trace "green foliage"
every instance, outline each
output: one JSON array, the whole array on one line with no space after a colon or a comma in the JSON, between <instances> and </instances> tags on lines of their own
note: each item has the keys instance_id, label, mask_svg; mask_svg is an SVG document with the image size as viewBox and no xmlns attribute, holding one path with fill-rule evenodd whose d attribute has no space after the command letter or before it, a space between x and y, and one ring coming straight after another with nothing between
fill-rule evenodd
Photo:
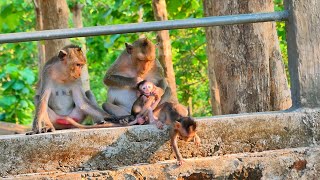
<instances>
[{"instance_id":1,"label":"green foliage","mask_svg":"<svg viewBox=\"0 0 320 180\"><path fill-rule=\"evenodd\" d=\"M29 43L0 44L0 120L26 124L31 122L34 109L32 101L35 93L35 83L37 79L38 70L37 63L37 42L27 42ZM194 28L192 29L170 30L170 36L172 48L173 61L178 91L178 98L181 103L185 105L192 105L193 113L194 116L207 116L212 115L210 101L209 83L207 73L206 41L204 28ZM103 84L103 78L106 71L125 47L124 45L125 41L130 43L137 39L142 33L127 34L89 37L85 38L85 42L79 38L75 38L71 39L73 43L80 44L86 43L90 78L90 84L98 102L100 104L106 100L106 88ZM75 3L79 2L84 5L82 14L83 18L84 26L96 26L131 23L137 23L139 18L139 10L143 10L143 21L154 21L154 17L152 8L151 1L135 0L137 1L119 0L103 0L99 1L85 0L68 0L69 7L72 7ZM0 32L4 33L30 31L34 31L35 27L35 13L32 1L16 0L14 1L4 0L0 2ZM167 0L168 20L176 19L197 18L203 17L203 6L201 1L195 0L175 1L177 0ZM287 60L286 45L284 23L280 21L277 25L281 50L286 66ZM283 10L283 0L274 0L275 6L275 10ZM156 32L148 32L144 34L155 42L156 36ZM73 27L71 18L72 16L70 13L70 27Z\"/></svg>"},{"instance_id":2,"label":"green foliage","mask_svg":"<svg viewBox=\"0 0 320 180\"><path fill-rule=\"evenodd\" d=\"M30 68L15 64L9 63L4 66L4 68L0 70L0 91L2 92L2 96L0 98L0 108L1 112L0 116L0 120L22 124L30 124L32 119L32 113L34 109L32 98L34 90L32 86L35 81L35 74ZM3 109L6 112L2 112Z\"/></svg>"},{"instance_id":3,"label":"green foliage","mask_svg":"<svg viewBox=\"0 0 320 180\"><path fill-rule=\"evenodd\" d=\"M34 88L33 86L36 80L37 68L36 43L18 43L14 44L0 44L0 90L1 94L0 99L0 120L3 121L12 122L22 124L30 124L34 109L33 100L34 92ZM29 31L33 31L35 26L33 5L28 2L21 0L15 1L0 1L0 32L5 33Z\"/></svg>"},{"instance_id":4,"label":"green foliage","mask_svg":"<svg viewBox=\"0 0 320 180\"><path fill-rule=\"evenodd\" d=\"M288 68L288 59L287 48L286 33L285 26L285 22L278 22L276 23L277 29L278 39L280 44L280 48L281 52L285 67L286 73L287 78L289 83L290 83L290 78ZM284 10L283 0L274 0L274 6L275 4L274 10L276 11L280 11Z\"/></svg>"}]
</instances>

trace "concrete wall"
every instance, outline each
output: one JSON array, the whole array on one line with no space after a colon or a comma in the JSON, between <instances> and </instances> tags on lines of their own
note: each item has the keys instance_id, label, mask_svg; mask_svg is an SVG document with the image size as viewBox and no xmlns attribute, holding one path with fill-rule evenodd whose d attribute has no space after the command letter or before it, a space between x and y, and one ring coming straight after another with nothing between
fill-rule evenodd
<instances>
[{"instance_id":1,"label":"concrete wall","mask_svg":"<svg viewBox=\"0 0 320 180\"><path fill-rule=\"evenodd\" d=\"M30 179L34 180L38 179L114 179L119 180L130 179L148 179L187 180L210 179L246 179L250 180L265 179L318 179L320 171L319 159L320 157L320 149L319 146L316 147L275 150L271 151L254 153L245 153L211 157L205 158L194 158L186 160L182 166L178 167L174 161L167 161L159 163L136 166L130 166L119 168L112 170L101 171L81 172L63 173L59 172L43 173L37 173L25 175L11 176L6 178L15 180L19 179L23 180Z\"/></svg>"},{"instance_id":2,"label":"concrete wall","mask_svg":"<svg viewBox=\"0 0 320 180\"><path fill-rule=\"evenodd\" d=\"M65 172L87 170L108 170L123 166L133 165L139 163L153 163L170 159L174 159L174 155L171 150L168 140L168 130L159 130L155 127L150 125L120 128L99 129L85 130L69 130L59 131L52 133L28 136L24 135L16 135L0 136L0 147L1 151L0 158L0 176L31 173L58 171ZM203 142L198 149L193 143L178 142L184 158L199 157L207 157L232 153L251 152L255 152L278 149L300 147L305 147L316 144L319 140L319 135L320 131L318 127L320 113L319 109L300 109L290 112L274 112L220 116L209 118L198 119L199 125L198 133Z\"/></svg>"}]
</instances>

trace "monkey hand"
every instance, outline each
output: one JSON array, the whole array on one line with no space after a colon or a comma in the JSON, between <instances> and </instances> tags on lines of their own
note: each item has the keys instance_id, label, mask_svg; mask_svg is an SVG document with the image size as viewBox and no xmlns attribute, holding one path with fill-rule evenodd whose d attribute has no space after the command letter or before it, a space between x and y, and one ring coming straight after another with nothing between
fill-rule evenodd
<instances>
[{"instance_id":1,"label":"monkey hand","mask_svg":"<svg viewBox=\"0 0 320 180\"><path fill-rule=\"evenodd\" d=\"M136 83L137 81L136 85L137 84L144 80L143 78L142 80L142 78L138 76L136 79Z\"/></svg>"},{"instance_id":2,"label":"monkey hand","mask_svg":"<svg viewBox=\"0 0 320 180\"><path fill-rule=\"evenodd\" d=\"M164 125L161 121L156 121L156 125L158 129L163 129Z\"/></svg>"},{"instance_id":3,"label":"monkey hand","mask_svg":"<svg viewBox=\"0 0 320 180\"><path fill-rule=\"evenodd\" d=\"M179 160L178 159L176 164L179 166L180 166L184 165L182 164L186 162L182 159Z\"/></svg>"},{"instance_id":4,"label":"monkey hand","mask_svg":"<svg viewBox=\"0 0 320 180\"><path fill-rule=\"evenodd\" d=\"M201 141L198 135L197 134L194 138L194 142L197 147L199 147L201 143Z\"/></svg>"},{"instance_id":5,"label":"monkey hand","mask_svg":"<svg viewBox=\"0 0 320 180\"><path fill-rule=\"evenodd\" d=\"M137 117L137 122L140 126L141 125L145 123L145 119L142 117Z\"/></svg>"}]
</instances>

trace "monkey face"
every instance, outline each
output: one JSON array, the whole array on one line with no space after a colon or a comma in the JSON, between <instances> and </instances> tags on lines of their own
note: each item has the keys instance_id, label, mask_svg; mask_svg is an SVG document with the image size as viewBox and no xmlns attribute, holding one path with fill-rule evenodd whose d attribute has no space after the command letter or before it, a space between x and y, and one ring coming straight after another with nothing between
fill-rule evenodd
<instances>
[{"instance_id":1,"label":"monkey face","mask_svg":"<svg viewBox=\"0 0 320 180\"><path fill-rule=\"evenodd\" d=\"M175 129L178 133L180 139L185 141L189 141L193 139L195 137L196 133L196 124L194 120L189 117L184 117L181 122L176 121L175 124Z\"/></svg>"},{"instance_id":2,"label":"monkey face","mask_svg":"<svg viewBox=\"0 0 320 180\"><path fill-rule=\"evenodd\" d=\"M139 90L140 90L142 94L149 96L153 91L154 86L153 83L149 82L146 81L146 82L142 84L139 86Z\"/></svg>"},{"instance_id":3,"label":"monkey face","mask_svg":"<svg viewBox=\"0 0 320 180\"><path fill-rule=\"evenodd\" d=\"M83 66L86 64L86 60L81 50L82 49L73 48L75 49L70 49L68 56L68 61L69 73L68 73L72 78L77 79L81 77L81 74Z\"/></svg>"}]
</instances>

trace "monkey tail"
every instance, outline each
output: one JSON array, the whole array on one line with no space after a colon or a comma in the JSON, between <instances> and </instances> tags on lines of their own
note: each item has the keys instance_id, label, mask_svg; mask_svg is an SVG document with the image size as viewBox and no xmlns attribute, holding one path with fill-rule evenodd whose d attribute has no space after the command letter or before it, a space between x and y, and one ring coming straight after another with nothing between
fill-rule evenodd
<instances>
[{"instance_id":1,"label":"monkey tail","mask_svg":"<svg viewBox=\"0 0 320 180\"><path fill-rule=\"evenodd\" d=\"M64 119L74 126L81 129L86 129L101 128L117 127L121 127L123 125L111 123L108 123L110 122L102 124L88 125L83 125L78 123L71 118L67 117Z\"/></svg>"}]
</instances>

